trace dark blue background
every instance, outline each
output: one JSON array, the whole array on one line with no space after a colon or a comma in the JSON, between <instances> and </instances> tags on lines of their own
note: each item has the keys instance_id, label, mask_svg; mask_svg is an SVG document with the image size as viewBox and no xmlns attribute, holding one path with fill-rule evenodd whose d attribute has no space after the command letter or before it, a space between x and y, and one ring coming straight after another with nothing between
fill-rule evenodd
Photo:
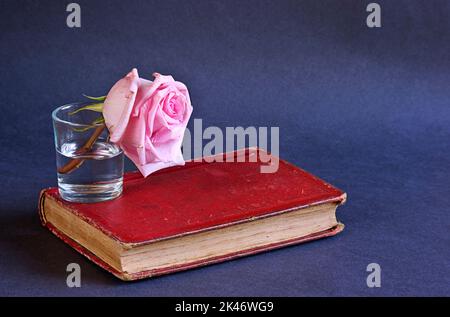
<instances>
[{"instance_id":1,"label":"dark blue background","mask_svg":"<svg viewBox=\"0 0 450 317\"><path fill-rule=\"evenodd\" d=\"M370 29L365 25L367 0L311 1L250 0L197 1L78 1L82 9L82 28L73 30L66 26L66 6L70 1L32 1L0 0L0 39L1 97L0 130L1 154L0 295L279 295L450 295L450 1L378 1L382 8L382 29ZM54 149L50 112L56 106L80 99L82 93L102 96L121 77L135 65L146 78L154 71L171 74L189 86L195 111L192 118L202 118L204 125L229 126L280 126L282 156L348 192L348 203L339 210L339 219L347 225L345 232L336 237L203 268L134 283L121 282L87 261L40 226L36 209L40 188L56 185ZM79 290L66 287L66 264L78 262L82 268L82 286ZM382 288L371 289L366 286L366 266L372 262L380 263L382 270Z\"/></svg>"}]
</instances>

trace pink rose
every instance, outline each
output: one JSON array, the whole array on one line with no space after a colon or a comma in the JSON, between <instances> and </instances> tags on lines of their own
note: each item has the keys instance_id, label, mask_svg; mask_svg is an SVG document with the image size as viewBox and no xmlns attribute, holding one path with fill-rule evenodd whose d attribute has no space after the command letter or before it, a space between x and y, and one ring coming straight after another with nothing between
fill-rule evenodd
<instances>
[{"instance_id":1,"label":"pink rose","mask_svg":"<svg viewBox=\"0 0 450 317\"><path fill-rule=\"evenodd\" d=\"M181 150L181 146L186 126L193 110L187 88L183 83L175 81L171 76L164 76L157 73L153 74L155 78L153 82L139 77L137 70L133 69L130 73L116 83L109 92L104 102L103 113L106 125L110 133L110 140L120 146L126 155L130 158L145 177L160 169L176 165L185 165Z\"/></svg>"}]
</instances>

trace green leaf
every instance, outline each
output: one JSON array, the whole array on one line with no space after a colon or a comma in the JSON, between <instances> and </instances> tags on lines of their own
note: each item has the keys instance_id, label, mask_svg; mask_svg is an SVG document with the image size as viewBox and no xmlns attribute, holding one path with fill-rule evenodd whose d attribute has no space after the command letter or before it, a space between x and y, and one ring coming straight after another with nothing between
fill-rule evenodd
<instances>
[{"instance_id":1,"label":"green leaf","mask_svg":"<svg viewBox=\"0 0 450 317\"><path fill-rule=\"evenodd\" d=\"M106 96L94 97L83 94L83 96L91 100L98 101L104 101L106 98Z\"/></svg>"},{"instance_id":2,"label":"green leaf","mask_svg":"<svg viewBox=\"0 0 450 317\"><path fill-rule=\"evenodd\" d=\"M102 116L98 118L91 123L95 125L97 124L104 123L105 121L104 117Z\"/></svg>"},{"instance_id":3,"label":"green leaf","mask_svg":"<svg viewBox=\"0 0 450 317\"><path fill-rule=\"evenodd\" d=\"M76 132L84 132L89 130L95 127L96 126L91 126L93 125L82 128L74 128L72 129Z\"/></svg>"},{"instance_id":4,"label":"green leaf","mask_svg":"<svg viewBox=\"0 0 450 317\"><path fill-rule=\"evenodd\" d=\"M94 104L89 104L70 113L68 114L71 115L72 115L84 110L88 110L98 112L102 112L103 110L103 103L92 103Z\"/></svg>"},{"instance_id":5,"label":"green leaf","mask_svg":"<svg viewBox=\"0 0 450 317\"><path fill-rule=\"evenodd\" d=\"M95 128L100 124L105 122L105 121L103 117L104 116L100 116L100 117L96 119L88 126L81 128L73 128L74 131L79 132L84 132L89 130L93 128Z\"/></svg>"}]
</instances>

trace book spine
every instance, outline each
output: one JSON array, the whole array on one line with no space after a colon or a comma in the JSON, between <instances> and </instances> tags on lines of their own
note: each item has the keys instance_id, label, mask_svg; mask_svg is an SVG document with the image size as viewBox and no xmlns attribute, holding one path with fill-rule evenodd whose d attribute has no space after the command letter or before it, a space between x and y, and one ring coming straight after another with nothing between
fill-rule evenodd
<instances>
[{"instance_id":1,"label":"book spine","mask_svg":"<svg viewBox=\"0 0 450 317\"><path fill-rule=\"evenodd\" d=\"M45 216L45 202L48 197L48 189L44 189L40 192L39 199L38 208L38 212L41 222L41 224L57 237L65 243L74 249L82 255L105 270L111 273L120 279L125 280L132 280L127 274L118 271L109 265L87 249L82 246L77 242L69 237L59 230L49 222L47 220Z\"/></svg>"},{"instance_id":2,"label":"book spine","mask_svg":"<svg viewBox=\"0 0 450 317\"><path fill-rule=\"evenodd\" d=\"M40 219L42 225L46 227L47 221L45 217L45 201L47 194L46 194L48 189L44 189L40 191L39 197L38 208L38 212Z\"/></svg>"}]
</instances>

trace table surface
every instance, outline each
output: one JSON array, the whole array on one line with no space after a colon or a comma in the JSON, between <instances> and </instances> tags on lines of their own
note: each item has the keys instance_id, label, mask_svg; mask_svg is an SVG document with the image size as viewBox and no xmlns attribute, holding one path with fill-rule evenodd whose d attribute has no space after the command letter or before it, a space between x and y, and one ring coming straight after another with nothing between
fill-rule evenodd
<instances>
[{"instance_id":1,"label":"table surface","mask_svg":"<svg viewBox=\"0 0 450 317\"><path fill-rule=\"evenodd\" d=\"M137 1L78 1L82 10L82 27L71 29L66 26L66 1L20 1L0 2L1 136L0 246L0 295L129 296L231 296L450 295L450 88L450 3L446 1L378 1L382 10L382 28L370 29L365 25L367 1L354 0L340 1ZM317 175L347 192L348 203L338 210L338 219L347 225L343 233L335 237L193 270L132 283L122 282L95 266L40 226L36 208L39 189L56 185L54 148L50 112L56 106L81 99L81 94L104 95L114 82L134 66L148 79L153 71L169 73L189 86L194 108L193 118L203 118L203 126L280 126L280 156ZM66 287L66 266L73 261L81 266L82 288ZM381 288L369 288L366 283L369 263L378 263L381 268Z\"/></svg>"}]
</instances>

